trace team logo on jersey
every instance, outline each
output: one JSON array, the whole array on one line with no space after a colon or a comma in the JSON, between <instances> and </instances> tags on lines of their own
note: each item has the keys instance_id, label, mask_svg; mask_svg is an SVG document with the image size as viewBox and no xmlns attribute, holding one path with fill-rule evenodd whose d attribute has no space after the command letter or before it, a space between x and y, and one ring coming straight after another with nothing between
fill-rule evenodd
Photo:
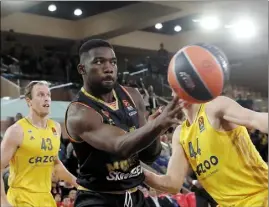
<instances>
[{"instance_id":1,"label":"team logo on jersey","mask_svg":"<svg viewBox=\"0 0 269 207\"><path fill-rule=\"evenodd\" d=\"M123 100L124 107L125 106L128 110L129 112L129 116L133 116L133 115L137 114L137 110L136 112L135 108L133 108L127 100Z\"/></svg>"},{"instance_id":2,"label":"team logo on jersey","mask_svg":"<svg viewBox=\"0 0 269 207\"><path fill-rule=\"evenodd\" d=\"M133 111L129 113L129 116L133 116L133 115L137 114L137 111Z\"/></svg>"},{"instance_id":3,"label":"team logo on jersey","mask_svg":"<svg viewBox=\"0 0 269 207\"><path fill-rule=\"evenodd\" d=\"M130 111L134 110L134 109L127 100L123 100L123 103L126 108Z\"/></svg>"},{"instance_id":4,"label":"team logo on jersey","mask_svg":"<svg viewBox=\"0 0 269 207\"><path fill-rule=\"evenodd\" d=\"M201 115L201 117L199 117L198 121L200 132L204 131L205 129L204 123L204 119Z\"/></svg>"},{"instance_id":5,"label":"team logo on jersey","mask_svg":"<svg viewBox=\"0 0 269 207\"><path fill-rule=\"evenodd\" d=\"M32 133L32 130L28 130L28 133Z\"/></svg>"},{"instance_id":6,"label":"team logo on jersey","mask_svg":"<svg viewBox=\"0 0 269 207\"><path fill-rule=\"evenodd\" d=\"M130 105L130 104L127 100L123 100L123 103L125 107L129 107Z\"/></svg>"},{"instance_id":7,"label":"team logo on jersey","mask_svg":"<svg viewBox=\"0 0 269 207\"><path fill-rule=\"evenodd\" d=\"M57 132L55 128L53 127L52 126L52 131L54 136L57 136Z\"/></svg>"},{"instance_id":8,"label":"team logo on jersey","mask_svg":"<svg viewBox=\"0 0 269 207\"><path fill-rule=\"evenodd\" d=\"M30 140L34 140L35 139L32 135L30 138Z\"/></svg>"}]
</instances>

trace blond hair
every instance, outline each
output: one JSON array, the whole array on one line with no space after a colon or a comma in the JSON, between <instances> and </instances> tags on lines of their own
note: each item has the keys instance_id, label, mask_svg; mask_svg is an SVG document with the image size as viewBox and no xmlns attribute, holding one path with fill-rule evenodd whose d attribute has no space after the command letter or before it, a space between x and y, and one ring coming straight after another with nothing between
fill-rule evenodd
<instances>
[{"instance_id":1,"label":"blond hair","mask_svg":"<svg viewBox=\"0 0 269 207\"><path fill-rule=\"evenodd\" d=\"M33 99L32 98L32 91L34 86L37 85L44 85L48 86L50 85L49 82L45 81L32 81L25 87L24 94L25 98Z\"/></svg>"}]
</instances>

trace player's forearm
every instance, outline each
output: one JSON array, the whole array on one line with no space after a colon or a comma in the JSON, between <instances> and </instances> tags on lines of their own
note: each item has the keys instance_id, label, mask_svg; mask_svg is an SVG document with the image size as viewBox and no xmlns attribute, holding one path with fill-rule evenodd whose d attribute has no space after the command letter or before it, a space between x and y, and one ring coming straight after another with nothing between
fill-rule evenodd
<instances>
[{"instance_id":1,"label":"player's forearm","mask_svg":"<svg viewBox=\"0 0 269 207\"><path fill-rule=\"evenodd\" d=\"M162 148L161 142L159 137L151 144L146 148L139 152L139 159L143 162L149 165L150 165L157 159L161 152Z\"/></svg>"},{"instance_id":2,"label":"player's forearm","mask_svg":"<svg viewBox=\"0 0 269 207\"><path fill-rule=\"evenodd\" d=\"M55 168L54 170L57 177L61 180L63 180L68 183L76 187L79 185L76 182L76 177L69 172L65 167L59 159L55 164L54 168Z\"/></svg>"},{"instance_id":3,"label":"player's forearm","mask_svg":"<svg viewBox=\"0 0 269 207\"><path fill-rule=\"evenodd\" d=\"M142 127L133 131L134 132L127 133L117 138L117 142L115 146L115 151L120 155L125 158L127 158L139 151L147 147L163 133L166 129L159 124L156 120L153 120Z\"/></svg>"},{"instance_id":4,"label":"player's forearm","mask_svg":"<svg viewBox=\"0 0 269 207\"><path fill-rule=\"evenodd\" d=\"M144 173L148 175L146 175L145 183L151 187L159 191L172 193L173 194L177 194L181 188L183 183L183 180L181 184L181 185L174 183L170 176L166 175L158 175L154 173L147 171Z\"/></svg>"}]
</instances>

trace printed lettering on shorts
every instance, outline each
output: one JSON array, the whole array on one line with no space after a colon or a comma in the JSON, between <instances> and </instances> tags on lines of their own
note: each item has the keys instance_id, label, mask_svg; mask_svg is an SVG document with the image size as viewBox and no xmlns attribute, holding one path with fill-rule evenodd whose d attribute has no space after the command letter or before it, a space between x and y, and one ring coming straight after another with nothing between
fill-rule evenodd
<instances>
[{"instance_id":1,"label":"printed lettering on shorts","mask_svg":"<svg viewBox=\"0 0 269 207\"><path fill-rule=\"evenodd\" d=\"M193 159L197 160L196 169L195 171L196 175L200 177L200 179L204 179L210 176L218 171L218 170L217 166L219 162L219 158L217 156L213 155L209 156L204 160L197 159L202 155L202 151L199 144L199 140L197 137L196 142L196 143L189 142L188 144L189 154L191 159Z\"/></svg>"},{"instance_id":2,"label":"printed lettering on shorts","mask_svg":"<svg viewBox=\"0 0 269 207\"><path fill-rule=\"evenodd\" d=\"M140 165L136 165L137 162L135 158L134 157L126 160L118 161L116 161L111 164L107 164L108 176L106 176L106 179L110 181L114 181L125 180L130 178L139 176L143 171L141 166Z\"/></svg>"}]
</instances>

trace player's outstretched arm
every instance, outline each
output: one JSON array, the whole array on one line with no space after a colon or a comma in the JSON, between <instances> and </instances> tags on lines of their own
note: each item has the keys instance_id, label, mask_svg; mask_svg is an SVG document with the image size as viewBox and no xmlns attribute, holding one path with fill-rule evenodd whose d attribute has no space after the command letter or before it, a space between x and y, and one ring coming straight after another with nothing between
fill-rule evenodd
<instances>
[{"instance_id":1,"label":"player's outstretched arm","mask_svg":"<svg viewBox=\"0 0 269 207\"><path fill-rule=\"evenodd\" d=\"M146 177L145 181L147 185L160 191L167 192L175 194L178 193L182 186L184 181L184 179L187 175L190 169L188 161L185 155L185 153L180 143L179 142L180 126L178 126L174 132L172 142L172 155L169 161L168 167L166 175L158 175L147 170L144 170L145 175Z\"/></svg>"},{"instance_id":2,"label":"player's outstretched arm","mask_svg":"<svg viewBox=\"0 0 269 207\"><path fill-rule=\"evenodd\" d=\"M176 112L177 113L181 110L181 106L178 105L178 98L174 98L163 111L161 115L154 120L148 123L142 127L131 132L127 133L119 128L117 127L106 124L104 124L101 116L92 109L82 104L76 103L72 103L68 109L66 125L68 133L75 139L81 139L88 143L95 148L101 150L114 154L123 158L127 158L143 149L148 146L161 134L166 130L173 124L179 122L175 117Z\"/></svg>"},{"instance_id":3,"label":"player's outstretched arm","mask_svg":"<svg viewBox=\"0 0 269 207\"><path fill-rule=\"evenodd\" d=\"M211 102L216 106L217 106L217 116L229 122L231 122L238 125L244 126L248 128L252 128L257 129L264 133L268 133L268 113L262 113L253 111L243 107L240 105L235 101L229 98L224 96L220 96L215 99L215 100Z\"/></svg>"},{"instance_id":4,"label":"player's outstretched arm","mask_svg":"<svg viewBox=\"0 0 269 207\"><path fill-rule=\"evenodd\" d=\"M7 207L12 205L8 204L7 198L4 187L3 176L3 171L8 165L10 161L15 153L17 149L21 144L23 139L23 131L21 127L17 124L14 124L6 130L3 140L1 144L1 206Z\"/></svg>"},{"instance_id":5,"label":"player's outstretched arm","mask_svg":"<svg viewBox=\"0 0 269 207\"><path fill-rule=\"evenodd\" d=\"M68 183L75 187L78 187L78 184L76 182L76 177L69 172L63 164L59 158L57 158L54 163L54 172L57 177L61 180L63 180ZM60 124L56 122L57 131L60 136L61 134L61 128Z\"/></svg>"}]
</instances>

